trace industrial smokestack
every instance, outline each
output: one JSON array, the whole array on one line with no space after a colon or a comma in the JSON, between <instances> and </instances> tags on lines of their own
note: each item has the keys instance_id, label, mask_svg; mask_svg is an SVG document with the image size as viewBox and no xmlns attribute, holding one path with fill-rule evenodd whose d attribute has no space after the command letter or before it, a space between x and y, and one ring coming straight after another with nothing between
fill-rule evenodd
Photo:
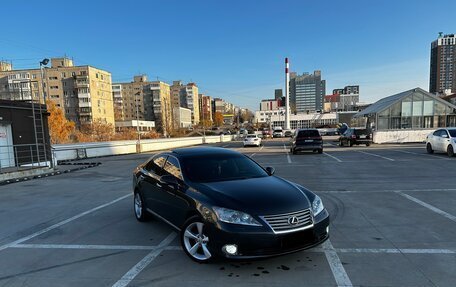
<instances>
[{"instance_id":1,"label":"industrial smokestack","mask_svg":"<svg viewBox=\"0 0 456 287\"><path fill-rule=\"evenodd\" d=\"M290 79L289 74L289 63L288 58L285 58L285 102L286 106L285 117L285 129L290 129L290 121L289 98L289 83Z\"/></svg>"}]
</instances>

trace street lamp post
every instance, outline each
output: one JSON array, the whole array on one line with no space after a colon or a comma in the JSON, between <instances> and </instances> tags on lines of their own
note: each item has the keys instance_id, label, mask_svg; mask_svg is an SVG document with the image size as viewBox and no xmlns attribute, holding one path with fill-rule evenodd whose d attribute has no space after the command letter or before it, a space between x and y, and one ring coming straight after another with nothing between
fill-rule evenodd
<instances>
[{"instance_id":1,"label":"street lamp post","mask_svg":"<svg viewBox=\"0 0 456 287\"><path fill-rule=\"evenodd\" d=\"M39 102L40 122L42 131L43 149L45 162L47 165L47 151L46 153L47 146L45 137L43 120L42 109L42 105L40 100L40 98L38 102ZM46 58L39 62L40 66L41 77L43 93L43 103L46 109L46 94L45 89L47 86L44 82L44 71L43 67L47 65L49 63L49 59ZM50 163L50 167L53 168L53 161L51 157ZM39 156L39 151L37 151L37 152ZM41 163L38 164L41 165ZM34 120L35 122L35 117Z\"/></svg>"},{"instance_id":2,"label":"street lamp post","mask_svg":"<svg viewBox=\"0 0 456 287\"><path fill-rule=\"evenodd\" d=\"M136 99L140 96L140 92L137 92L135 95L136 114L136 118L137 122L136 121L137 137L138 137L137 142L137 153L141 153L141 140L140 136L139 121L139 108L138 99Z\"/></svg>"}]
</instances>

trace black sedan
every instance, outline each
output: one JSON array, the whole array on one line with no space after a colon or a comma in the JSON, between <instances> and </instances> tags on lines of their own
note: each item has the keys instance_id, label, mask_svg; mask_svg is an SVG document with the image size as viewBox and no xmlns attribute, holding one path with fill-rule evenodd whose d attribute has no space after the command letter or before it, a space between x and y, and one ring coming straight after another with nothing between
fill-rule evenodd
<instances>
[{"instance_id":1,"label":"black sedan","mask_svg":"<svg viewBox=\"0 0 456 287\"><path fill-rule=\"evenodd\" d=\"M264 169L250 158L240 153L225 148L184 148L156 155L135 169L133 177L134 203L134 210L137 220L146 221L153 215L180 231L181 245L188 256L198 262L205 262L215 257L222 257L236 259L245 259L271 256L289 253L309 248L321 243L328 238L329 215L318 196L301 186L273 175L275 170L270 167Z\"/></svg>"}]
</instances>

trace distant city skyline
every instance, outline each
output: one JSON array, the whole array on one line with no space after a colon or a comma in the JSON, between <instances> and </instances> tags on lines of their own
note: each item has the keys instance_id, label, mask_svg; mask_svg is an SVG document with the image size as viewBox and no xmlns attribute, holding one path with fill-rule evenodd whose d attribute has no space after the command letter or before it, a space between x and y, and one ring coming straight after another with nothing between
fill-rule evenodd
<instances>
[{"instance_id":1,"label":"distant city skyline","mask_svg":"<svg viewBox=\"0 0 456 287\"><path fill-rule=\"evenodd\" d=\"M66 55L73 58L77 65L90 64L112 73L113 82L130 81L134 75L147 74L152 81L158 79L171 84L175 80L197 83L202 93L212 97L222 98L239 106L257 110L261 99L274 98L274 89L284 89L284 57L290 57L290 70L300 74L320 69L328 91L349 85L360 85L360 102L372 102L398 92L416 87L429 88L429 67L431 42L437 38L439 32L446 34L455 33L456 21L453 17L431 16L436 7L445 7L445 11L454 11L456 4L452 1L414 1L412 6L410 1L330 1L314 3L299 1L195 1L141 1L129 6L107 1L79 1L80 5L63 6L59 1L41 1L28 4L26 10L21 3L7 2L2 4L2 21L13 24L0 35L0 60L11 60L15 68L37 68L40 59ZM31 26L40 28L28 32Z\"/></svg>"}]
</instances>

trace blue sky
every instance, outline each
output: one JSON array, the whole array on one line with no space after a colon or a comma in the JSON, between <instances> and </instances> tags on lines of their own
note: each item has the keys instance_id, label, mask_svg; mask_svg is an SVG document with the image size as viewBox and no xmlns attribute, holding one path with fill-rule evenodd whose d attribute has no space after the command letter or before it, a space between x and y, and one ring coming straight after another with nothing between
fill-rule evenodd
<instances>
[{"instance_id":1,"label":"blue sky","mask_svg":"<svg viewBox=\"0 0 456 287\"><path fill-rule=\"evenodd\" d=\"M415 87L428 89L430 44L440 32L456 34L456 1L371 1L277 1L242 0L219 1L84 1L42 1L29 3L10 1L3 3L1 9L0 59L11 60L16 68L35 68L40 58L67 55L74 58L76 65L88 64L110 71L115 81L130 81L135 74L144 73L151 79L160 79L170 83L174 80L195 81L202 92L214 97L221 97L234 103L252 109L258 109L260 99L273 97L274 89L284 87L284 57L290 57L290 69L299 73L320 69L327 82L327 95L334 89L353 84L360 84L361 101L371 102L388 95Z\"/></svg>"}]
</instances>

